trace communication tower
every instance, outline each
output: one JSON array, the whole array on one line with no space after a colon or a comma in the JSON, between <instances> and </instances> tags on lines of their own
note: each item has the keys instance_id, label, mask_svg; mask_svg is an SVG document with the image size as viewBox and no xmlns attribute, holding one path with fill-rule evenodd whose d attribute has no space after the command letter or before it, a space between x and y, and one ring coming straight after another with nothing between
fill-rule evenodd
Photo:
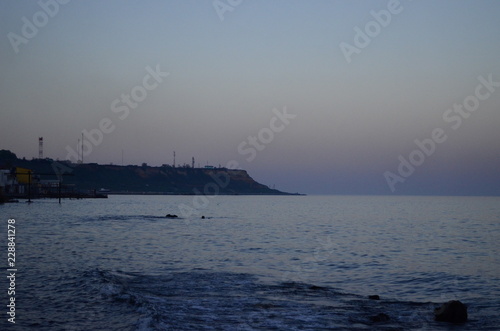
<instances>
[{"instance_id":1,"label":"communication tower","mask_svg":"<svg viewBox=\"0 0 500 331\"><path fill-rule=\"evenodd\" d=\"M39 159L43 159L43 137L39 137Z\"/></svg>"}]
</instances>

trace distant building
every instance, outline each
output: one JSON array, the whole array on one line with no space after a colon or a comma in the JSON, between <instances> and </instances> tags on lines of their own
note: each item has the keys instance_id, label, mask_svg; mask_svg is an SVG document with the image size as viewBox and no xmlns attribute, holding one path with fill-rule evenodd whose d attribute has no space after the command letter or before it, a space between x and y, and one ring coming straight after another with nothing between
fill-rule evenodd
<instances>
[{"instance_id":1,"label":"distant building","mask_svg":"<svg viewBox=\"0 0 500 331\"><path fill-rule=\"evenodd\" d=\"M15 176L18 182L24 184L29 184L33 179L33 175L32 170L24 168L16 167L15 170ZM30 177L31 175L31 179Z\"/></svg>"},{"instance_id":2,"label":"distant building","mask_svg":"<svg viewBox=\"0 0 500 331\"><path fill-rule=\"evenodd\" d=\"M15 173L10 170L0 170L0 191L7 195L16 195L25 193L25 185L19 183Z\"/></svg>"}]
</instances>

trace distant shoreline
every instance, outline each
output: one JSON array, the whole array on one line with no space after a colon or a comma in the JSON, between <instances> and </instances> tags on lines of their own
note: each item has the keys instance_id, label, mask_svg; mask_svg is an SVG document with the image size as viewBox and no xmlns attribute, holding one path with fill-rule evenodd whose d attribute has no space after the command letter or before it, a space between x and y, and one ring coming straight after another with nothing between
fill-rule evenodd
<instances>
[{"instance_id":1,"label":"distant shoreline","mask_svg":"<svg viewBox=\"0 0 500 331\"><path fill-rule=\"evenodd\" d=\"M211 196L220 195L267 195L271 196L282 195L302 195L304 194L283 192L258 182L251 177L246 170L207 166L203 168L198 168L187 166L176 167L165 164L161 166L148 166L145 162L142 166L134 165L103 165L95 163L73 163L66 161L57 161L50 159L19 159L12 151L0 150L0 167L2 171L4 180L0 182L0 191L9 197L21 198L24 194L32 198L41 197L59 196L59 189L62 194L77 195L107 194L124 195L186 195L190 196L203 195ZM56 170L62 173L58 177Z\"/></svg>"},{"instance_id":2,"label":"distant shoreline","mask_svg":"<svg viewBox=\"0 0 500 331\"><path fill-rule=\"evenodd\" d=\"M186 192L187 193L163 192L98 192L96 193L102 193L108 195L154 195L177 196L187 196L206 195L204 194L198 194ZM282 193L275 193L277 194L269 193L220 193L214 195L229 196L307 196L307 194L295 193L288 193L284 192Z\"/></svg>"}]
</instances>

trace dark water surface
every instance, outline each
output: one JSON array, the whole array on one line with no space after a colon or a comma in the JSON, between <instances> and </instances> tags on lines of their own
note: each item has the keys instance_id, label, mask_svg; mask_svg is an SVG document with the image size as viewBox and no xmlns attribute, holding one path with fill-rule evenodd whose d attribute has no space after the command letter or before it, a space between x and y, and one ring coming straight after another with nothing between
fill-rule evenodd
<instances>
[{"instance_id":1,"label":"dark water surface","mask_svg":"<svg viewBox=\"0 0 500 331\"><path fill-rule=\"evenodd\" d=\"M0 329L9 330L311 330L325 329L448 330L450 325L433 322L433 309L443 302L457 298L468 305L470 321L464 325L452 326L454 330L500 330L500 197L399 197L315 196L299 197L247 196L220 196L212 198L183 196L111 196L101 200L66 200L60 205L54 200L41 200L29 205L25 203L0 205L0 212L4 239L1 244L4 275L0 286L3 311ZM16 325L7 322L7 221L10 217L16 219ZM167 213L182 215L179 208L194 214L178 219L165 219ZM380 313L386 313L391 319L386 322L374 322L370 318ZM367 300L370 294L380 294L381 301Z\"/></svg>"}]
</instances>

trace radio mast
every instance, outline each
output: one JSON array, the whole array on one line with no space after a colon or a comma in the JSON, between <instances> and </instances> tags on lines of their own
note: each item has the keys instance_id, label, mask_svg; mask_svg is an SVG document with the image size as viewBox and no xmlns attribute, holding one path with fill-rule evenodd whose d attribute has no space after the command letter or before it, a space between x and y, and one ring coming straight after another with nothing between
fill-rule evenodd
<instances>
[{"instance_id":1,"label":"radio mast","mask_svg":"<svg viewBox=\"0 0 500 331\"><path fill-rule=\"evenodd\" d=\"M43 159L43 137L39 137L39 159Z\"/></svg>"}]
</instances>

